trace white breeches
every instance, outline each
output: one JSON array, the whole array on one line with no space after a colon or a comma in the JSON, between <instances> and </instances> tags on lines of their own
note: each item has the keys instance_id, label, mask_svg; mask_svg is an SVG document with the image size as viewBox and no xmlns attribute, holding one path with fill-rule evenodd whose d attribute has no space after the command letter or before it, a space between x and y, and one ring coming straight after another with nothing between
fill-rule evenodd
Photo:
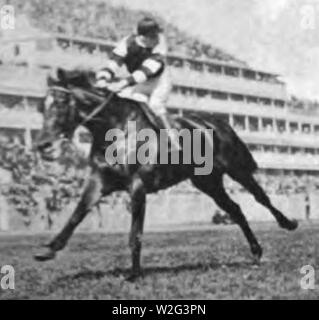
<instances>
[{"instance_id":1,"label":"white breeches","mask_svg":"<svg viewBox=\"0 0 319 320\"><path fill-rule=\"evenodd\" d=\"M119 96L132 99L137 101L141 101L149 104L150 108L157 114L162 114L166 113L166 108L170 92L171 92L172 86L169 70L165 70L159 77L149 80L144 83L138 84L134 86L128 87L123 90L119 93Z\"/></svg>"}]
</instances>

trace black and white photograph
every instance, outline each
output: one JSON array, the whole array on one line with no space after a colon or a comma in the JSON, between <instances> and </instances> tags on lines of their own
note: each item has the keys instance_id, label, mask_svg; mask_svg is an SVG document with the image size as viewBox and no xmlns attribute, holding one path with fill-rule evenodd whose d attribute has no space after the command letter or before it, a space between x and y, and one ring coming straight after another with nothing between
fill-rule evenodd
<instances>
[{"instance_id":1,"label":"black and white photograph","mask_svg":"<svg viewBox=\"0 0 319 320\"><path fill-rule=\"evenodd\" d=\"M319 0L0 0L0 300L93 300L114 301L113 307L105 311L105 316L148 318L166 315L208 317L211 300L319 300ZM144 305L140 301L153 301L152 307Z\"/></svg>"}]
</instances>

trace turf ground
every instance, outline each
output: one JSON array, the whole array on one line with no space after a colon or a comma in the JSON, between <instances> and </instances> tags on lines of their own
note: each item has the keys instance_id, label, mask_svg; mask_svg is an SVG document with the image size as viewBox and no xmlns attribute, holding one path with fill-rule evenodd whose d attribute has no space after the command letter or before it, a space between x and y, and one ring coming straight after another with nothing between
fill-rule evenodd
<instances>
[{"instance_id":1,"label":"turf ground","mask_svg":"<svg viewBox=\"0 0 319 320\"><path fill-rule=\"evenodd\" d=\"M40 244L47 241L53 235L0 235L0 267L9 264L15 267L16 275L15 291L0 290L0 299L172 299L310 299L319 299L319 224L304 224L296 231L291 233L281 230L274 224L252 225L264 250L264 255L260 268L253 267L249 248L241 232L236 226L212 227L207 230L201 230L155 233L146 233L144 239L143 257L144 277L135 283L130 283L125 281L130 265L130 254L126 234L107 235L103 234L78 234L74 236L66 250L61 253L55 261L44 263L39 263L33 260L32 255ZM316 290L305 291L300 288L301 266L310 264L317 269Z\"/></svg>"}]
</instances>

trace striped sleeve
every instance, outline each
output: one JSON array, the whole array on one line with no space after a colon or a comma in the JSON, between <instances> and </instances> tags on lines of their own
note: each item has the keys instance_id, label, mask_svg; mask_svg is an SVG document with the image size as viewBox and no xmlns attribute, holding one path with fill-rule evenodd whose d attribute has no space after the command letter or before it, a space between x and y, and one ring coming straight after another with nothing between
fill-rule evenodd
<instances>
[{"instance_id":1,"label":"striped sleeve","mask_svg":"<svg viewBox=\"0 0 319 320\"><path fill-rule=\"evenodd\" d=\"M123 65L125 57L126 57L128 52L127 45L128 39L127 37L125 38L117 44L113 50L110 55L110 60L107 67L110 70L115 74L116 74L119 68Z\"/></svg>"},{"instance_id":2,"label":"striped sleeve","mask_svg":"<svg viewBox=\"0 0 319 320\"><path fill-rule=\"evenodd\" d=\"M134 71L129 79L129 82L131 85L145 82L149 79L159 76L163 71L165 67L165 63L163 59L162 59L160 55L155 55L145 60L142 65L138 70Z\"/></svg>"}]
</instances>

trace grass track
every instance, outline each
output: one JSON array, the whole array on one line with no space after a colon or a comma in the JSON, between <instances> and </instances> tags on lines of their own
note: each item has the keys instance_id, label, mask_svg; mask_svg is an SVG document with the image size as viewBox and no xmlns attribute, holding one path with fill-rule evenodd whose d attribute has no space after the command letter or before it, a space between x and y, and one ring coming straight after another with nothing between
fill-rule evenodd
<instances>
[{"instance_id":1,"label":"grass track","mask_svg":"<svg viewBox=\"0 0 319 320\"><path fill-rule=\"evenodd\" d=\"M46 235L28 236L0 235L0 266L7 264L14 265L16 272L16 291L0 291L0 299L171 299L293 299L319 299L319 225L303 225L296 231L291 233L281 230L275 225L252 225L264 250L264 257L261 265L257 270L252 266L249 248L240 230L235 226L221 227L203 231L199 230L161 233L145 233L143 255L144 278L133 284L124 280L130 265L130 253L128 247L127 235L85 234L75 235L66 250L61 253L55 261L41 264L31 259L39 244L47 241L52 236ZM312 291L301 290L299 283L301 278L300 267L312 264L317 270L317 289Z\"/></svg>"}]
</instances>

